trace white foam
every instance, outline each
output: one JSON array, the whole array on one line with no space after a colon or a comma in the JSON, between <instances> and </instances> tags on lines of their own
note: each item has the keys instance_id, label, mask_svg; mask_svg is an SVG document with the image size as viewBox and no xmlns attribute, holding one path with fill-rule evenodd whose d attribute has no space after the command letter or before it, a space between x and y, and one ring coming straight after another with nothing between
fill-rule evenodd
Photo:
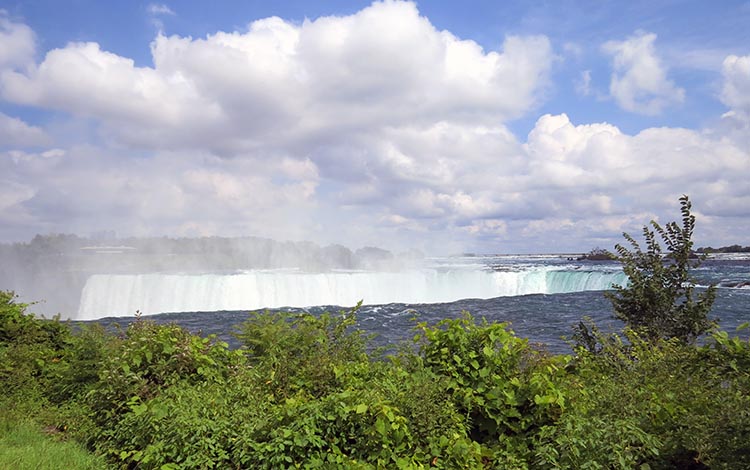
<instances>
[{"instance_id":1,"label":"white foam","mask_svg":"<svg viewBox=\"0 0 750 470\"><path fill-rule=\"evenodd\" d=\"M325 305L352 306L362 299L366 304L409 303L440 303L469 298L489 298L533 294L548 294L607 289L614 283L625 283L623 272L583 271L561 271L546 267L513 272L499 272L486 269L467 269L445 270L427 269L402 272L345 272L309 273L294 271L251 271L229 274L103 274L91 276L84 287L77 319L89 320L112 316L132 316L137 310L145 315L168 312L237 310Z\"/></svg>"}]
</instances>

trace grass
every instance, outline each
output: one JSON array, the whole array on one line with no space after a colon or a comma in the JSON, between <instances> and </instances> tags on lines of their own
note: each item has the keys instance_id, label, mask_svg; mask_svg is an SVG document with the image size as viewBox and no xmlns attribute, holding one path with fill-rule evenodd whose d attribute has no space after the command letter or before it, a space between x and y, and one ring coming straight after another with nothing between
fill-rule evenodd
<instances>
[{"instance_id":1,"label":"grass","mask_svg":"<svg viewBox=\"0 0 750 470\"><path fill-rule=\"evenodd\" d=\"M54 436L46 434L38 424L26 419L9 416L0 416L0 469L32 470L99 470L108 467L107 461L87 451L76 442L56 440Z\"/></svg>"}]
</instances>

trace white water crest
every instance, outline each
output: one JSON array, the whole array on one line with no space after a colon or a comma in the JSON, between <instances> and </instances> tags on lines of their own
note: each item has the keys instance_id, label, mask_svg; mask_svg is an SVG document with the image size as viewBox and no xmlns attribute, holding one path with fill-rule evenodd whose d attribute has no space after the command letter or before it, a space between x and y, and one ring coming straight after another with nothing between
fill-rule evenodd
<instances>
[{"instance_id":1,"label":"white water crest","mask_svg":"<svg viewBox=\"0 0 750 470\"><path fill-rule=\"evenodd\" d=\"M487 269L458 269L452 270L426 269L401 272L364 272L338 271L322 273L263 271L250 271L232 274L100 274L90 276L83 290L77 320L88 320L117 316L132 316L137 310L146 315L169 312L230 311L288 307L303 307L325 305L352 306L362 299L367 304L410 303L439 303L471 298L487 299L496 297L532 294L549 294L608 289L614 284L624 284L626 280L622 272L537 269L520 271L495 271Z\"/></svg>"}]
</instances>

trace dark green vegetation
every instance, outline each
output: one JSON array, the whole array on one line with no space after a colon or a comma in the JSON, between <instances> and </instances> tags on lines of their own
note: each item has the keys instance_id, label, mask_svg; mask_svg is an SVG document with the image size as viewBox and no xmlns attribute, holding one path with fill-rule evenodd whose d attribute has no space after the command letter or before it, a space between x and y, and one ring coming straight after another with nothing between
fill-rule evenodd
<instances>
[{"instance_id":1,"label":"dark green vegetation","mask_svg":"<svg viewBox=\"0 0 750 470\"><path fill-rule=\"evenodd\" d=\"M608 251L608 250L597 247L589 252L577 258L578 261L610 261L617 260L617 256Z\"/></svg>"},{"instance_id":2,"label":"dark green vegetation","mask_svg":"<svg viewBox=\"0 0 750 470\"><path fill-rule=\"evenodd\" d=\"M35 319L8 292L0 292L0 378L4 391L0 404L5 421L0 422L0 453L5 454L27 441L37 455L48 440L38 441L39 434L18 438L10 431L32 422L55 430L56 444L87 447L91 452L65 468L90 468L105 461L113 468L148 469L332 468L557 469L750 469L750 341L716 330L707 317L713 297L711 289L693 299L688 259L694 222L688 199L682 199L683 225L645 228L646 252L628 235L633 251L617 247L631 283L612 294L615 310L627 325L622 333L603 334L593 325L582 323L574 336L573 355L551 355L514 334L507 325L477 321L468 314L433 325L416 324L413 343L390 355L368 349L368 339L356 327L356 310L336 315L253 314L235 331L244 346L236 351L214 338L194 335L175 325L160 325L138 318L123 331L108 332L96 325L75 329L57 321ZM667 244L667 255L662 257L655 233ZM704 342L696 344L695 337L707 331Z\"/></svg>"},{"instance_id":3,"label":"dark green vegetation","mask_svg":"<svg viewBox=\"0 0 750 470\"><path fill-rule=\"evenodd\" d=\"M718 248L708 247L701 247L696 250L697 252L702 253L710 254L711 253L750 253L750 246L743 246L735 244L736 245L732 245Z\"/></svg>"},{"instance_id":4,"label":"dark green vegetation","mask_svg":"<svg viewBox=\"0 0 750 470\"><path fill-rule=\"evenodd\" d=\"M612 302L616 317L650 338L675 338L690 343L716 325L707 317L715 298L715 290L713 286L700 293L696 292L690 270L699 266L701 259L692 257L692 238L696 218L690 213L691 203L686 195L680 198L682 225L672 222L663 227L653 220L642 229L647 251L642 251L638 242L626 232L623 236L632 246L632 251L619 244L615 247L629 281L628 287L615 286L615 292L605 294ZM663 253L657 234L666 246L666 253Z\"/></svg>"},{"instance_id":5,"label":"dark green vegetation","mask_svg":"<svg viewBox=\"0 0 750 470\"><path fill-rule=\"evenodd\" d=\"M116 468L528 468L539 469L566 468L748 468L750 464L750 342L716 331L700 347L676 339L644 338L631 330L619 335L592 334L597 348L576 347L572 356L552 356L514 335L504 324L487 324L466 316L435 325L417 324L414 346L388 358L366 349L367 340L355 327L355 313L323 316L268 314L252 315L237 331L246 348L230 351L225 343L193 335L180 328L137 319L124 331L112 334L93 326L72 331L66 324L33 318L7 293L0 294L0 377L4 391L0 404L7 418L21 423L31 417L39 426L56 428L55 438L81 444ZM0 431L0 450L7 449L7 423Z\"/></svg>"}]
</instances>

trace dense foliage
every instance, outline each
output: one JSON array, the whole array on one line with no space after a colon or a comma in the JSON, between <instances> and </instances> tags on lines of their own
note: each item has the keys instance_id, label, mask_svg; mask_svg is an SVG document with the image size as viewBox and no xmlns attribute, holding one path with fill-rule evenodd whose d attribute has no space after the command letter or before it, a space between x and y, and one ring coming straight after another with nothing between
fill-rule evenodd
<instances>
[{"instance_id":1,"label":"dense foliage","mask_svg":"<svg viewBox=\"0 0 750 470\"><path fill-rule=\"evenodd\" d=\"M691 213L691 204L687 196L680 197L682 220L682 227L672 221L664 227L652 220L650 226L644 226L643 235L646 245L646 251L642 250L638 242L626 232L622 235L631 244L631 250L618 243L615 247L629 281L627 286L615 286L615 292L606 294L613 304L615 316L629 326L639 330L650 339L663 338L674 338L689 342L709 331L715 324L708 316L715 297L715 289L712 285L702 292L697 292L690 270L699 266L701 259L694 257L692 236L696 219ZM657 233L665 245L665 254L657 238Z\"/></svg>"},{"instance_id":2,"label":"dense foliage","mask_svg":"<svg viewBox=\"0 0 750 470\"><path fill-rule=\"evenodd\" d=\"M39 426L55 426L57 438L77 441L108 461L111 468L168 469L193 468L300 468L589 469L748 468L750 464L750 342L719 331L697 346L675 339L646 339L630 329L621 335L602 335L593 328L588 331L599 348L577 347L571 356L551 356L513 333L506 325L477 321L468 314L433 325L416 324L414 343L389 356L369 349L367 338L356 328L356 312L323 315L253 314L236 330L245 347L231 351L225 343L191 334L176 325L160 325L138 318L124 331L109 332L97 327L75 328L57 321L35 319L10 293L0 293L0 376L5 391L0 406L11 419L35 419Z\"/></svg>"}]
</instances>

